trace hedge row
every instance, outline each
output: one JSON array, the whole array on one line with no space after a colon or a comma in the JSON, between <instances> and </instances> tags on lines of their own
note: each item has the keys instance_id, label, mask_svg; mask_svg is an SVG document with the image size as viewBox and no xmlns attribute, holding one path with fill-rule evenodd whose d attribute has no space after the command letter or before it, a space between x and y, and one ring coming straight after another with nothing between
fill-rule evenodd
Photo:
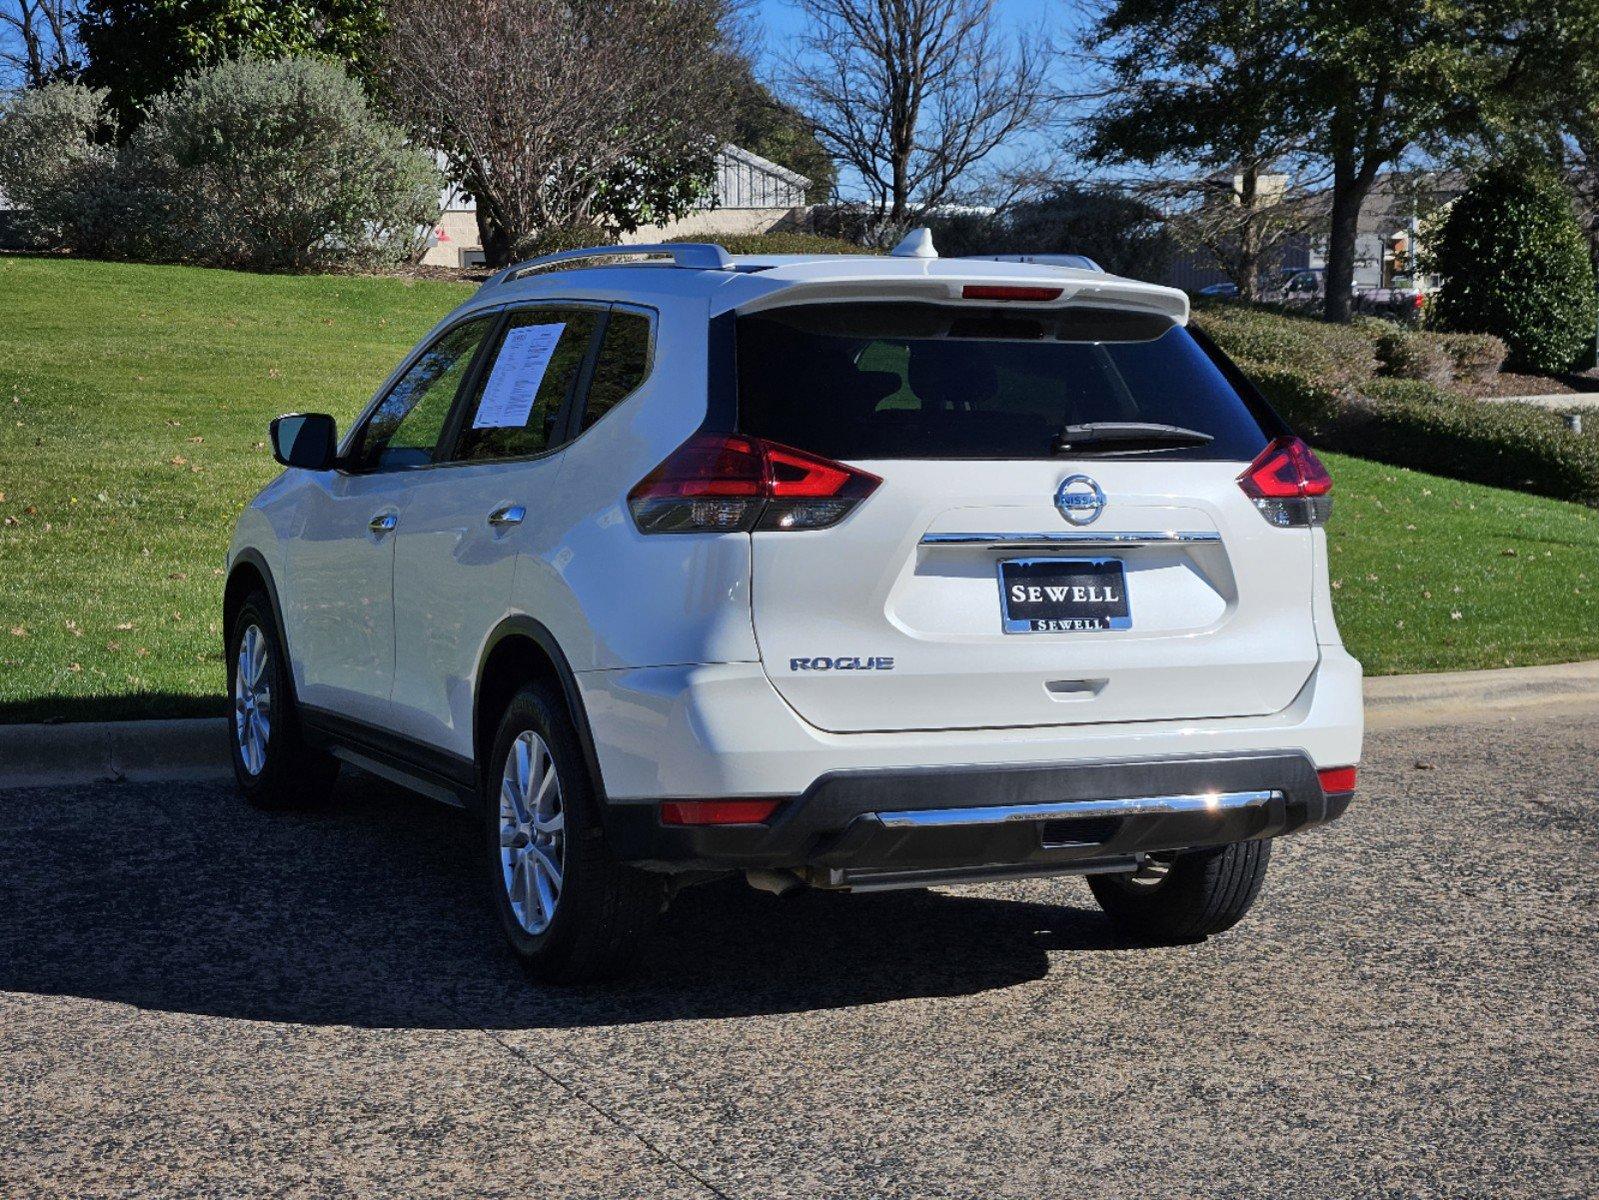
<instances>
[{"instance_id":1,"label":"hedge row","mask_svg":"<svg viewBox=\"0 0 1599 1200\"><path fill-rule=\"evenodd\" d=\"M1488 404L1458 397L1419 380L1373 379L1362 393L1340 392L1320 384L1290 367L1244 364L1244 368L1275 408L1300 434L1319 447L1454 478L1508 488L1599 506L1599 436L1570 432L1558 415L1529 405Z\"/></svg>"}]
</instances>

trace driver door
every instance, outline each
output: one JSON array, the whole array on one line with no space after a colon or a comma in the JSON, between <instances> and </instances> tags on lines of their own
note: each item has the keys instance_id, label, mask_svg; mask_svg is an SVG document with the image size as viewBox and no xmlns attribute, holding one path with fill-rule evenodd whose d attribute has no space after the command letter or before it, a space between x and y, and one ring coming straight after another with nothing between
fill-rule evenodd
<instances>
[{"instance_id":1,"label":"driver door","mask_svg":"<svg viewBox=\"0 0 1599 1200\"><path fill-rule=\"evenodd\" d=\"M290 635L296 691L302 706L369 725L388 726L394 675L393 569L395 541L408 493L432 464L448 415L493 317L481 317L457 325L433 341L398 379L357 430L338 469L319 473L295 514L298 527L285 542L286 571L280 588Z\"/></svg>"}]
</instances>

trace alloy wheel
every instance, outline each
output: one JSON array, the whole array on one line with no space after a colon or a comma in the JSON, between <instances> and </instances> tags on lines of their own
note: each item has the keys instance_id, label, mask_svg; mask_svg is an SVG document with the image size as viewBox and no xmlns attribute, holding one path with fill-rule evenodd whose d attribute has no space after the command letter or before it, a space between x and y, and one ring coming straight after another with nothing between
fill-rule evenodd
<instances>
[{"instance_id":1,"label":"alloy wheel","mask_svg":"<svg viewBox=\"0 0 1599 1200\"><path fill-rule=\"evenodd\" d=\"M234 677L234 725L237 747L247 774L255 777L264 769L272 722L271 676L267 669L270 651L265 637L259 626L251 624L240 639Z\"/></svg>"},{"instance_id":2,"label":"alloy wheel","mask_svg":"<svg viewBox=\"0 0 1599 1200\"><path fill-rule=\"evenodd\" d=\"M544 740L532 730L521 732L511 746L503 768L499 805L500 849L503 885L514 917L523 931L533 936L544 932L554 918L561 896L565 865L565 835L561 785L557 770Z\"/></svg>"}]
</instances>

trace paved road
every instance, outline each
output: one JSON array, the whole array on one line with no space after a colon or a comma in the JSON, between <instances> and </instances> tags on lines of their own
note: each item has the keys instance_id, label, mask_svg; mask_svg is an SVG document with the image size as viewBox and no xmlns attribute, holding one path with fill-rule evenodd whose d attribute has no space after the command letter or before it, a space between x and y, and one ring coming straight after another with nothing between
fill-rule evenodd
<instances>
[{"instance_id":1,"label":"paved road","mask_svg":"<svg viewBox=\"0 0 1599 1200\"><path fill-rule=\"evenodd\" d=\"M738 884L688 892L670 914L638 985L590 993L534 990L498 951L470 874L471 835L464 819L366 779L323 815L263 817L211 786L127 785L0 795L0 1195L703 1197L1425 1196L1574 1197L1599 1194L1599 905L1595 882L1599 718L1386 733L1373 738L1361 802L1341 824L1281 844L1257 912L1229 937L1155 952L1113 942L1079 880L871 897L757 895Z\"/></svg>"}]
</instances>

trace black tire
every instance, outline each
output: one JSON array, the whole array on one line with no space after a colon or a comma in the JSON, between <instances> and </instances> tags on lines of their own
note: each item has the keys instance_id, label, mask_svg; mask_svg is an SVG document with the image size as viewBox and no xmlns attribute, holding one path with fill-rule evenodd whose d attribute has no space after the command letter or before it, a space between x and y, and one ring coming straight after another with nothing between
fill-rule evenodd
<instances>
[{"instance_id":1,"label":"black tire","mask_svg":"<svg viewBox=\"0 0 1599 1200\"><path fill-rule=\"evenodd\" d=\"M228 730L230 753L238 788L248 803L263 809L276 810L316 806L327 800L338 772L339 762L327 754L305 744L292 693L288 662L274 622L269 598L258 590L245 599L228 630L226 661L230 707ZM241 646L253 629L259 635L264 657L257 686L265 683L267 724L260 755L247 762L241 723L246 717L238 686ZM256 704L257 715L263 706Z\"/></svg>"},{"instance_id":2,"label":"black tire","mask_svg":"<svg viewBox=\"0 0 1599 1200\"><path fill-rule=\"evenodd\" d=\"M483 773L483 859L492 907L509 942L530 977L544 983L578 984L618 978L632 969L667 899L665 877L628 866L613 858L603 834L595 788L561 691L550 685L527 686L512 698L500 722ZM559 866L558 890L548 869L528 861L518 872L515 851L536 838L554 839L553 832L519 834L509 856L502 856L502 791L508 760L519 739L535 758L540 747L524 735L539 738L555 772L561 822L560 845L545 841L546 861ZM524 805L530 830L540 811L548 824L555 816L548 799L543 806ZM554 900L552 916L528 888ZM510 808L507 819L518 822L522 809Z\"/></svg>"},{"instance_id":3,"label":"black tire","mask_svg":"<svg viewBox=\"0 0 1599 1200\"><path fill-rule=\"evenodd\" d=\"M1217 848L1183 852L1171 857L1164 876L1151 884L1127 875L1096 875L1087 877L1096 900L1121 932L1137 940L1152 943L1189 943L1232 928L1248 912L1261 888L1270 858L1271 839L1235 843Z\"/></svg>"}]
</instances>

